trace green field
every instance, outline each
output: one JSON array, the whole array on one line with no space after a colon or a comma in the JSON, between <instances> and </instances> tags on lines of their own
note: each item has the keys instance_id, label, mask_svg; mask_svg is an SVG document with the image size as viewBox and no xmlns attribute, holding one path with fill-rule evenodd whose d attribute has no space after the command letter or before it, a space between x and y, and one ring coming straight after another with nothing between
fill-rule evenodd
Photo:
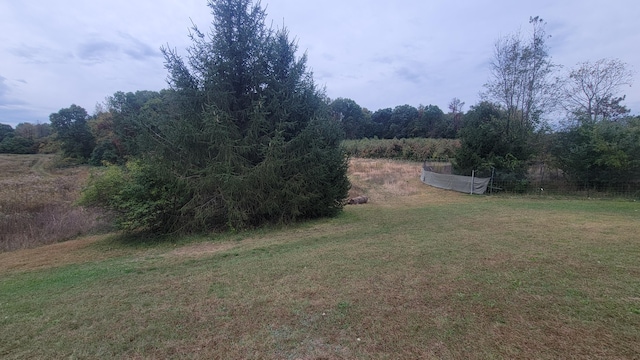
<instances>
[{"instance_id":1,"label":"green field","mask_svg":"<svg viewBox=\"0 0 640 360\"><path fill-rule=\"evenodd\" d=\"M369 204L346 207L342 216L288 227L200 237L132 240L111 235L87 237L37 248L0 253L0 359L45 358L358 359L406 359L451 358L476 359L638 358L640 347L640 202L465 195L434 189L419 183L420 164L354 159L351 166L352 195L368 194Z\"/></svg>"}]
</instances>

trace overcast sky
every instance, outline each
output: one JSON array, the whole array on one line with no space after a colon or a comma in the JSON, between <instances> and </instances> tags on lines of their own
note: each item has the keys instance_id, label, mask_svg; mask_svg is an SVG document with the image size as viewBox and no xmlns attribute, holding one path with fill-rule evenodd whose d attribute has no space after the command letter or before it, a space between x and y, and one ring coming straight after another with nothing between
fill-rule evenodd
<instances>
[{"instance_id":1,"label":"overcast sky","mask_svg":"<svg viewBox=\"0 0 640 360\"><path fill-rule=\"evenodd\" d=\"M466 102L465 111L479 100L479 93L489 78L489 65L495 40L519 30L526 35L530 29L528 18L537 15L545 19L552 61L569 69L579 62L604 58L617 58L627 63L636 73L633 87L624 89L627 99L625 103L636 114L640 113L640 85L638 74L640 67L640 3L636 0L538 0L534 1L484 0L336 0L314 1L292 0L262 0L270 19L277 26L285 25L298 40L300 55L305 51L316 82L325 88L330 98L347 97L372 111L399 105L436 105L446 112L448 103L454 96ZM208 29L212 18L204 0L0 0L0 122L14 126L20 122L47 122L49 114L75 103L93 113L96 105L117 91L158 90L165 88L167 75L159 48L166 44L181 51L189 46L188 31L192 21L202 29Z\"/></svg>"}]
</instances>

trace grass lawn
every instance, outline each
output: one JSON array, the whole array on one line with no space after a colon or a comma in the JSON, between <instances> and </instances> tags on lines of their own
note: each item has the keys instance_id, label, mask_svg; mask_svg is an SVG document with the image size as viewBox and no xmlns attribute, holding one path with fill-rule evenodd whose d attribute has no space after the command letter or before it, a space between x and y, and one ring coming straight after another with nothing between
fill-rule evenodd
<instances>
[{"instance_id":1,"label":"grass lawn","mask_svg":"<svg viewBox=\"0 0 640 360\"><path fill-rule=\"evenodd\" d=\"M353 159L351 169L352 195L369 195L369 204L346 207L341 216L283 228L263 229L240 233L136 242L110 235L88 237L31 249L0 253L0 358L114 358L291 359L411 359L436 358L507 359L520 358L637 358L640 353L640 202L465 195L432 188L419 183L420 164L379 160Z\"/></svg>"}]
</instances>

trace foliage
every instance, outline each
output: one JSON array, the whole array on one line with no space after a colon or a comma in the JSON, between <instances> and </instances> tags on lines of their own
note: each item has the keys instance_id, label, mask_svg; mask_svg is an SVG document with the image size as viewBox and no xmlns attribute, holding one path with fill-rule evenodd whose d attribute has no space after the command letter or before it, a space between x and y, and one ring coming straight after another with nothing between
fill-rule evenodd
<instances>
[{"instance_id":1,"label":"foliage","mask_svg":"<svg viewBox=\"0 0 640 360\"><path fill-rule=\"evenodd\" d=\"M381 109L375 112L371 116L371 133L374 137L386 139L401 138L455 138L457 134L457 126L452 116L446 116L438 106L432 105L425 106L421 105L417 108L410 105L401 105L394 108ZM457 116L455 120L460 120Z\"/></svg>"},{"instance_id":2,"label":"foliage","mask_svg":"<svg viewBox=\"0 0 640 360\"><path fill-rule=\"evenodd\" d=\"M619 89L624 86L630 86L633 78L633 72L622 61L615 59L601 59L593 63L588 61L578 64L576 68L570 70L561 81L561 94L563 106L571 118L580 121L595 122L605 120L614 120L622 117L629 113L628 109L620 104L626 97L618 94Z\"/></svg>"},{"instance_id":3,"label":"foliage","mask_svg":"<svg viewBox=\"0 0 640 360\"><path fill-rule=\"evenodd\" d=\"M497 105L487 102L482 102L472 108L465 116L464 124L460 132L461 146L456 154L455 169L458 174L470 175L473 169L477 171L480 176L490 176L493 169L498 179L507 181L525 179L527 170L528 162L532 155L532 149L527 142L531 134L527 129L523 129L524 125L517 123L510 124L507 112Z\"/></svg>"},{"instance_id":4,"label":"foliage","mask_svg":"<svg viewBox=\"0 0 640 360\"><path fill-rule=\"evenodd\" d=\"M419 118L419 113L418 109L410 105L407 104L395 107L392 113L385 138L405 138L410 137L410 125Z\"/></svg>"},{"instance_id":5,"label":"foliage","mask_svg":"<svg viewBox=\"0 0 640 360\"><path fill-rule=\"evenodd\" d=\"M554 154L561 169L574 181L579 181L586 187L595 187L599 189L605 189L638 180L640 176L640 118L636 117L616 122L602 121L594 123L590 122L585 122L559 133L554 149Z\"/></svg>"},{"instance_id":6,"label":"foliage","mask_svg":"<svg viewBox=\"0 0 640 360\"><path fill-rule=\"evenodd\" d=\"M50 136L52 132L51 125L47 123L39 124L23 123L19 123L15 129L15 134L19 136L33 140L41 139L46 138Z\"/></svg>"},{"instance_id":7,"label":"foliage","mask_svg":"<svg viewBox=\"0 0 640 360\"><path fill-rule=\"evenodd\" d=\"M371 116L374 137L386 139L389 134L389 126L391 122L391 118L393 113L393 109L389 108L383 108L385 109L380 109L374 112ZM393 139L393 136L389 137Z\"/></svg>"},{"instance_id":8,"label":"foliage","mask_svg":"<svg viewBox=\"0 0 640 360\"><path fill-rule=\"evenodd\" d=\"M104 104L100 106L97 112L88 122L96 141L96 145L88 162L93 165L100 165L104 163L124 164L128 158L138 156L154 145L145 141L143 124L146 119L150 119L159 115L150 110L157 106L163 107L170 91L164 90L159 92L149 91L123 92L119 91L107 98Z\"/></svg>"},{"instance_id":9,"label":"foliage","mask_svg":"<svg viewBox=\"0 0 640 360\"><path fill-rule=\"evenodd\" d=\"M79 106L73 104L68 108L64 108L50 115L50 123L60 142L62 151L64 156L82 162L87 161L90 157L95 145L95 140L87 123L88 115L85 109Z\"/></svg>"},{"instance_id":10,"label":"foliage","mask_svg":"<svg viewBox=\"0 0 640 360\"><path fill-rule=\"evenodd\" d=\"M51 128L50 124L41 124L19 123L14 130L10 125L0 124L0 153L19 154L50 153L52 139L51 132Z\"/></svg>"},{"instance_id":11,"label":"foliage","mask_svg":"<svg viewBox=\"0 0 640 360\"><path fill-rule=\"evenodd\" d=\"M11 133L3 138L0 142L0 153L15 154L34 154L38 152L38 148L36 143L31 139L26 138L19 136L15 136Z\"/></svg>"},{"instance_id":12,"label":"foliage","mask_svg":"<svg viewBox=\"0 0 640 360\"><path fill-rule=\"evenodd\" d=\"M95 166L99 166L105 164L117 164L123 160L119 153L113 141L104 141L98 143L92 152L89 160L89 164Z\"/></svg>"},{"instance_id":13,"label":"foliage","mask_svg":"<svg viewBox=\"0 0 640 360\"><path fill-rule=\"evenodd\" d=\"M453 123L447 118L442 110L437 106L433 105L423 106L422 105L418 107L419 116L413 123L409 132L412 137L441 138L453 138L457 135L453 129Z\"/></svg>"},{"instance_id":14,"label":"foliage","mask_svg":"<svg viewBox=\"0 0 640 360\"><path fill-rule=\"evenodd\" d=\"M340 211L350 185L346 176L347 159L340 145L342 134L338 124L331 120L326 98L316 87L310 74L306 69L306 56L296 58L297 47L285 29L273 30L266 27L264 10L249 0L222 0L208 2L214 18L211 32L207 36L196 27L192 28L191 43L186 61L174 50L163 47L171 88L159 97L152 96L139 109L135 124L141 133L137 141L145 147L134 167L114 176L113 189L108 197L95 197L96 203L120 210L120 221L125 229L139 228L163 232L245 228L272 222L288 222L312 217L334 215Z\"/></svg>"},{"instance_id":15,"label":"foliage","mask_svg":"<svg viewBox=\"0 0 640 360\"><path fill-rule=\"evenodd\" d=\"M353 100L344 98L338 98L331 102L330 106L334 119L340 123L345 134L345 139L358 139L370 136L373 132L372 126L369 113L363 109Z\"/></svg>"},{"instance_id":16,"label":"foliage","mask_svg":"<svg viewBox=\"0 0 640 360\"><path fill-rule=\"evenodd\" d=\"M454 157L457 150L460 144L458 140L446 139L415 138L409 139L371 139L347 140L342 143L349 157L398 159L422 162L431 159L438 159L447 160Z\"/></svg>"},{"instance_id":17,"label":"foliage","mask_svg":"<svg viewBox=\"0 0 640 360\"><path fill-rule=\"evenodd\" d=\"M102 172L93 174L88 187L83 192L80 204L88 206L99 206L114 212L116 216L116 221L119 228L126 231L147 230L153 230L171 225L176 226L175 222L179 220L175 209L186 200L186 193L174 177L168 176L161 167L153 166L153 162L147 161L132 160L124 166L110 165Z\"/></svg>"},{"instance_id":18,"label":"foliage","mask_svg":"<svg viewBox=\"0 0 640 360\"><path fill-rule=\"evenodd\" d=\"M14 135L14 131L15 131L10 125L6 124L0 124L0 143L6 137L12 135Z\"/></svg>"}]
</instances>

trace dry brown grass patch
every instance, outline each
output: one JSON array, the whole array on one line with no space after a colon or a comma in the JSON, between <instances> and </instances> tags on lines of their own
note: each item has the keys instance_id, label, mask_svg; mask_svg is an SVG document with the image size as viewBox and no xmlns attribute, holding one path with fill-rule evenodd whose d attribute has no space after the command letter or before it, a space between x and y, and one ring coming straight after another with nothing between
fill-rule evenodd
<instances>
[{"instance_id":1,"label":"dry brown grass patch","mask_svg":"<svg viewBox=\"0 0 640 360\"><path fill-rule=\"evenodd\" d=\"M32 247L69 239L106 227L108 223L101 211L74 206L74 202L78 199L80 191L89 176L89 168L81 167L59 170L51 168L54 157L50 155L0 155L0 252Z\"/></svg>"},{"instance_id":2,"label":"dry brown grass patch","mask_svg":"<svg viewBox=\"0 0 640 360\"><path fill-rule=\"evenodd\" d=\"M418 162L376 159L351 158L349 169L349 177L352 187L349 193L350 198L363 195L368 196L370 203L381 205L398 204L402 203L409 204L449 203L465 200L464 194L438 189L427 185L421 182L420 177L422 169L422 164Z\"/></svg>"}]
</instances>

